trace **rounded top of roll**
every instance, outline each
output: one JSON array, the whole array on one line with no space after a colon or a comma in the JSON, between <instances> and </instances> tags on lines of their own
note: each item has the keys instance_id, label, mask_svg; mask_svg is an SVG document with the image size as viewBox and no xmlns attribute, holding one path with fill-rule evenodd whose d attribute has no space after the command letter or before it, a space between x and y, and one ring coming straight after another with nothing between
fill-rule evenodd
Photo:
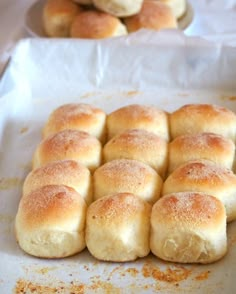
<instances>
[{"instance_id":1,"label":"rounded top of roll","mask_svg":"<svg viewBox=\"0 0 236 294\"><path fill-rule=\"evenodd\" d=\"M92 105L83 103L72 103L66 104L60 106L53 111L50 115L43 129L43 136L44 138L57 132L61 131L65 129L74 129L84 131L98 138L99 140L104 139L105 128L106 118L106 113L101 109Z\"/></svg>"},{"instance_id":2,"label":"rounded top of roll","mask_svg":"<svg viewBox=\"0 0 236 294\"><path fill-rule=\"evenodd\" d=\"M132 104L127 106L122 107L112 112L108 115L107 120L108 135L109 139L129 129L143 129L152 132L161 137L167 140L169 139L168 122L168 113L154 106L136 104Z\"/></svg>"},{"instance_id":3,"label":"rounded top of roll","mask_svg":"<svg viewBox=\"0 0 236 294\"><path fill-rule=\"evenodd\" d=\"M47 185L49 186L44 186L22 197L19 205L18 222L23 222L25 230L31 231L40 228L41 231L43 226L48 229L51 227L60 227L61 230L67 230L73 231L73 229L77 230L77 223L74 223L74 219L77 219L78 215L78 209L84 208L85 210L86 205L84 199L72 188L66 186L58 185Z\"/></svg>"},{"instance_id":4,"label":"rounded top of roll","mask_svg":"<svg viewBox=\"0 0 236 294\"><path fill-rule=\"evenodd\" d=\"M92 10L87 10L89 11L84 11L78 14L74 20L72 24L70 33L71 37L76 38L99 39L111 37L120 36L126 34L127 32L125 27L118 18L114 16L104 12Z\"/></svg>"},{"instance_id":5,"label":"rounded top of roll","mask_svg":"<svg viewBox=\"0 0 236 294\"><path fill-rule=\"evenodd\" d=\"M145 0L139 13L136 14L132 16L125 18L124 21L127 27L128 31L129 32L133 32L138 30L142 28L157 30L165 29L170 28L177 28L177 23L176 18L171 8L167 5L159 1L153 0Z\"/></svg>"},{"instance_id":6,"label":"rounded top of roll","mask_svg":"<svg viewBox=\"0 0 236 294\"><path fill-rule=\"evenodd\" d=\"M162 222L166 225L170 224L170 226L178 224L178 226L191 228L191 229L204 227L204 229L208 228L214 230L215 227L222 224L222 219L226 219L226 214L224 206L222 202L213 196L198 192L179 192L175 193L169 194L163 197L154 204L152 213L154 218L157 217L159 222Z\"/></svg>"}]
</instances>

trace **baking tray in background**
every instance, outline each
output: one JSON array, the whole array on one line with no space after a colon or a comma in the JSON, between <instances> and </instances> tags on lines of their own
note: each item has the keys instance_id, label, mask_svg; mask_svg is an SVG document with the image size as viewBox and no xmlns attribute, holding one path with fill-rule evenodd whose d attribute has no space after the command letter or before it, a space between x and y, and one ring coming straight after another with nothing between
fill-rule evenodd
<instances>
[{"instance_id":1,"label":"baking tray in background","mask_svg":"<svg viewBox=\"0 0 236 294\"><path fill-rule=\"evenodd\" d=\"M37 259L22 252L16 243L14 235L14 219L21 194L22 184L26 175L30 171L32 154L41 138L41 129L49 114L54 108L63 103L74 102L90 103L98 106L109 112L121 106L133 103L151 104L170 111L188 103L213 103L225 106L236 112L236 88L235 84L236 68L236 49L231 47L215 45L199 39L188 38L178 33L156 33L144 31L127 38L119 38L114 41L52 41L36 39L23 40L17 46L0 86L0 235L0 287L2 293L155 293L234 293L236 262L236 222L228 224L228 253L221 261L208 265L186 265L163 262L151 255L131 263L108 263L95 260L86 250L75 256L59 260Z\"/></svg>"},{"instance_id":2,"label":"baking tray in background","mask_svg":"<svg viewBox=\"0 0 236 294\"><path fill-rule=\"evenodd\" d=\"M25 28L29 35L33 37L47 37L44 31L43 27L42 18L43 12L43 8L47 0L39 0L32 4L28 10L27 10L25 18ZM189 2L187 2L187 8L186 12L178 21L178 29L183 30L187 29L193 20L194 14L193 8Z\"/></svg>"}]
</instances>

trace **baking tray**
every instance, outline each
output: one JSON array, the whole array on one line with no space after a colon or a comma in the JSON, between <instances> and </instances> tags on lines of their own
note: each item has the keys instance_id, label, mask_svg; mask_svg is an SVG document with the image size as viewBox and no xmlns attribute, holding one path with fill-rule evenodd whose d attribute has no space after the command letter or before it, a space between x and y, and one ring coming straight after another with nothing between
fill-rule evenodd
<instances>
[{"instance_id":1,"label":"baking tray","mask_svg":"<svg viewBox=\"0 0 236 294\"><path fill-rule=\"evenodd\" d=\"M26 175L30 171L32 155L41 138L41 129L51 111L62 103L75 102L91 103L102 108L108 113L121 106L136 103L155 105L165 110L172 111L187 103L213 103L225 106L236 112L236 87L235 83L236 69L236 48L215 44L199 39L189 38L177 32L159 33L143 31L129 37L106 41L74 41L56 40L51 42L47 39L27 39L20 42L17 46L2 80L0 84L0 232L0 293L158 293L235 293L234 280L236 269L236 222L228 224L228 253L221 261L208 265L187 265L164 262L151 255L133 262L125 263L112 263L96 261L86 250L79 254L65 259L50 260L34 258L21 251L16 242L14 234L14 220L21 194L22 184Z\"/></svg>"}]
</instances>

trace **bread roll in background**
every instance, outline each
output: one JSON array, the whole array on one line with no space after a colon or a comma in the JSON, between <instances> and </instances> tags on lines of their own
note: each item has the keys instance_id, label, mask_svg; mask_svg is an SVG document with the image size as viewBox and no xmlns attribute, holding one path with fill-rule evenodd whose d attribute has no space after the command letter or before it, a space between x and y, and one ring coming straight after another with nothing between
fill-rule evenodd
<instances>
[{"instance_id":1,"label":"bread roll in background","mask_svg":"<svg viewBox=\"0 0 236 294\"><path fill-rule=\"evenodd\" d=\"M211 133L199 133L201 134L188 135L184 135L177 137L171 142L169 144L169 157L168 174L172 173L176 168L185 163L189 161L203 159L209 160L220 166L227 168L232 169L234 164L235 150L235 146L232 140L226 138L220 135Z\"/></svg>"},{"instance_id":2,"label":"bread roll in background","mask_svg":"<svg viewBox=\"0 0 236 294\"><path fill-rule=\"evenodd\" d=\"M174 262L187 263L210 263L220 259L226 254L227 248L226 223L226 215L223 203L218 199L212 196L203 193L193 192L181 192L167 195L163 197L154 204L151 216L151 226L150 245L152 253L161 259Z\"/></svg>"},{"instance_id":3,"label":"bread roll in background","mask_svg":"<svg viewBox=\"0 0 236 294\"><path fill-rule=\"evenodd\" d=\"M110 113L107 117L107 121L108 139L110 139L116 135L120 134L129 129L143 129L152 132L161 137L169 141L169 132L168 117L168 113L154 106L136 104L132 104L127 106L122 107Z\"/></svg>"},{"instance_id":4,"label":"bread roll in background","mask_svg":"<svg viewBox=\"0 0 236 294\"><path fill-rule=\"evenodd\" d=\"M82 5L92 5L93 3L93 1L91 0L73 0L74 2Z\"/></svg>"},{"instance_id":5,"label":"bread roll in background","mask_svg":"<svg viewBox=\"0 0 236 294\"><path fill-rule=\"evenodd\" d=\"M93 0L94 5L99 9L108 13L114 15L118 17L122 17L132 15L137 13L140 11L143 1L144 0Z\"/></svg>"},{"instance_id":6,"label":"bread roll in background","mask_svg":"<svg viewBox=\"0 0 236 294\"><path fill-rule=\"evenodd\" d=\"M28 174L24 182L23 187L23 196L31 193L41 187L49 185L63 185L71 187L75 189L84 199L88 205L92 202L93 197L92 184L92 180L90 172L86 167L79 163L73 160L62 160L58 161L52 162L33 170Z\"/></svg>"},{"instance_id":7,"label":"bread roll in background","mask_svg":"<svg viewBox=\"0 0 236 294\"><path fill-rule=\"evenodd\" d=\"M154 0L144 0L140 12L134 15L124 18L124 22L126 26L129 33L131 33L143 28L148 29L157 30L166 29L177 28L177 23L176 18L171 8L167 5L161 2Z\"/></svg>"},{"instance_id":8,"label":"bread roll in background","mask_svg":"<svg viewBox=\"0 0 236 294\"><path fill-rule=\"evenodd\" d=\"M70 35L73 38L97 39L122 36L127 34L127 30L124 24L116 17L104 12L92 10L88 10L82 12L76 16L71 26Z\"/></svg>"},{"instance_id":9,"label":"bread roll in background","mask_svg":"<svg viewBox=\"0 0 236 294\"><path fill-rule=\"evenodd\" d=\"M90 205L87 211L86 230L86 242L89 252L97 259L106 261L123 262L135 260L139 257L143 257L148 255L150 250L149 243L150 220L151 206L145 201L133 194L127 193L118 193L98 199Z\"/></svg>"},{"instance_id":10,"label":"bread roll in background","mask_svg":"<svg viewBox=\"0 0 236 294\"><path fill-rule=\"evenodd\" d=\"M100 141L95 137L88 134L88 133L76 130L66 129L50 136L41 141L35 151L33 158L33 169L40 167L54 161L69 159L77 161L87 167L90 171L94 171L101 164L102 156L102 146Z\"/></svg>"},{"instance_id":11,"label":"bread roll in background","mask_svg":"<svg viewBox=\"0 0 236 294\"><path fill-rule=\"evenodd\" d=\"M179 19L184 15L187 9L187 1L185 0L158 0L167 5L171 8L176 18Z\"/></svg>"},{"instance_id":12,"label":"bread roll in background","mask_svg":"<svg viewBox=\"0 0 236 294\"><path fill-rule=\"evenodd\" d=\"M230 139L234 142L236 142L236 114L230 110L224 107L212 104L188 104L181 107L172 113L170 115L170 126L171 138L173 139L180 135L201 133L204 132L210 132L219 134L226 137Z\"/></svg>"},{"instance_id":13,"label":"bread roll in background","mask_svg":"<svg viewBox=\"0 0 236 294\"><path fill-rule=\"evenodd\" d=\"M60 258L69 256L77 253L81 251L85 248L85 237L84 235L86 211L87 207L83 198L72 188L60 185L49 185L38 189L29 194L28 194L21 198L15 221L15 227L16 237L20 247L27 253L34 256L46 258Z\"/></svg>"},{"instance_id":14,"label":"bread roll in background","mask_svg":"<svg viewBox=\"0 0 236 294\"><path fill-rule=\"evenodd\" d=\"M162 195L179 192L196 191L203 192L214 196L220 200L225 205L227 218L228 222L236 219L236 176L231 170L217 166L217 165L210 161L204 160L200 160L196 161L192 161L185 164L176 169L165 181L163 186Z\"/></svg>"},{"instance_id":15,"label":"bread roll in background","mask_svg":"<svg viewBox=\"0 0 236 294\"><path fill-rule=\"evenodd\" d=\"M127 192L132 193L138 196L151 204L153 204L159 199L163 182L162 178L156 173L156 171L149 166L141 162L136 160L122 159L117 159L109 162L103 165L96 170L93 177L94 189L94 198L95 200L102 197L116 193Z\"/></svg>"},{"instance_id":16,"label":"bread roll in background","mask_svg":"<svg viewBox=\"0 0 236 294\"><path fill-rule=\"evenodd\" d=\"M70 33L70 28L73 21L76 16L81 10L80 6L75 3L71 0L47 0L43 8L43 26L46 34L50 37L69 37Z\"/></svg>"},{"instance_id":17,"label":"bread roll in background","mask_svg":"<svg viewBox=\"0 0 236 294\"><path fill-rule=\"evenodd\" d=\"M132 129L124 132L112 138L109 142L104 145L103 152L103 158L104 162L108 162L117 159L131 159L138 160L152 167L161 177L165 177L167 167L168 151L168 144L166 140L160 137L153 133L146 131L142 129Z\"/></svg>"},{"instance_id":18,"label":"bread roll in background","mask_svg":"<svg viewBox=\"0 0 236 294\"><path fill-rule=\"evenodd\" d=\"M71 103L62 105L54 110L50 115L43 129L43 139L50 135L54 134L60 131L67 129L74 129L86 132L93 136L97 137L100 141L104 143L106 139L106 113L101 109L92 105L83 103Z\"/></svg>"}]
</instances>

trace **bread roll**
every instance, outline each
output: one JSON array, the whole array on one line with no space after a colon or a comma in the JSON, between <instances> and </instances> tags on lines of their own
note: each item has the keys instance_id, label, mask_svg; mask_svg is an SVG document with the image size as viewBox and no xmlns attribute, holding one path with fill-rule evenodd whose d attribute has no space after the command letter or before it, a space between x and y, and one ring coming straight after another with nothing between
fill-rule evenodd
<instances>
[{"instance_id":1,"label":"bread roll","mask_svg":"<svg viewBox=\"0 0 236 294\"><path fill-rule=\"evenodd\" d=\"M88 133L76 130L66 129L50 136L41 141L36 150L33 157L33 169L37 168L41 166L45 165L50 162L67 159L75 160L82 164L92 171L98 167L101 163L102 151L102 146L100 141L96 138L88 134Z\"/></svg>"},{"instance_id":2,"label":"bread roll","mask_svg":"<svg viewBox=\"0 0 236 294\"><path fill-rule=\"evenodd\" d=\"M168 29L173 28L177 28L177 22L174 14L171 8L165 4L161 2L154 0L144 0L142 7L139 13L128 17L123 20L125 24L129 33L131 33L143 28L155 30Z\"/></svg>"},{"instance_id":3,"label":"bread roll","mask_svg":"<svg viewBox=\"0 0 236 294\"><path fill-rule=\"evenodd\" d=\"M221 201L214 197L203 193L193 192L181 192L167 195L163 197L154 204L151 216L151 226L150 245L152 253L161 259L174 262L187 263L211 263L221 258L226 254L227 248L226 223L226 215L224 206Z\"/></svg>"},{"instance_id":4,"label":"bread roll","mask_svg":"<svg viewBox=\"0 0 236 294\"><path fill-rule=\"evenodd\" d=\"M227 168L232 169L234 164L235 146L231 140L219 135L211 133L199 133L201 134L189 135L183 135L175 138L169 145L169 163L168 168L169 174L173 172L176 168L185 163L192 160L204 159L209 160L215 163L220 166Z\"/></svg>"},{"instance_id":5,"label":"bread roll","mask_svg":"<svg viewBox=\"0 0 236 294\"><path fill-rule=\"evenodd\" d=\"M106 113L101 109L91 105L83 103L73 103L69 104L66 104L59 107L52 112L49 117L43 129L43 139L50 135L54 134L60 131L67 129L74 129L86 132L93 136L97 137L100 141L104 143L106 139Z\"/></svg>"},{"instance_id":6,"label":"bread roll","mask_svg":"<svg viewBox=\"0 0 236 294\"><path fill-rule=\"evenodd\" d=\"M132 193L138 196L151 204L153 204L159 199L163 182L161 177L156 173L156 171L149 166L141 162L136 160L122 159L117 159L119 160L114 160L107 163L97 169L94 174L94 198L95 200L108 195L116 193L127 192Z\"/></svg>"},{"instance_id":7,"label":"bread roll","mask_svg":"<svg viewBox=\"0 0 236 294\"><path fill-rule=\"evenodd\" d=\"M27 194L21 198L15 221L15 225L16 237L21 248L30 255L46 258L60 258L72 255L81 251L85 248L85 239L84 235L86 211L86 204L83 198L72 188L56 185L48 185L40 188L29 194Z\"/></svg>"},{"instance_id":8,"label":"bread roll","mask_svg":"<svg viewBox=\"0 0 236 294\"><path fill-rule=\"evenodd\" d=\"M176 18L179 19L184 15L187 9L187 4L186 0L158 0L169 6L172 10Z\"/></svg>"},{"instance_id":9,"label":"bread roll","mask_svg":"<svg viewBox=\"0 0 236 294\"><path fill-rule=\"evenodd\" d=\"M44 6L43 11L43 26L46 34L50 37L69 37L70 33L70 28L73 21L76 16L81 10L79 6L71 0L47 0Z\"/></svg>"},{"instance_id":10,"label":"bread roll","mask_svg":"<svg viewBox=\"0 0 236 294\"><path fill-rule=\"evenodd\" d=\"M70 36L73 38L99 39L111 37L115 37L124 35L128 34L126 28L122 22L116 17L104 12L96 11L92 10L88 10L80 13L74 20L72 24L70 32Z\"/></svg>"},{"instance_id":11,"label":"bread roll","mask_svg":"<svg viewBox=\"0 0 236 294\"><path fill-rule=\"evenodd\" d=\"M114 137L107 143L105 145L103 151L103 158L106 163L115 159L131 159L138 160L151 166L162 177L164 177L166 173L168 152L168 144L166 140L158 136L153 133L140 129L133 129L125 131L125 132Z\"/></svg>"},{"instance_id":12,"label":"bread roll","mask_svg":"<svg viewBox=\"0 0 236 294\"><path fill-rule=\"evenodd\" d=\"M218 166L212 162L205 160L199 160L197 161L192 161L182 165L178 168L168 177L164 183L163 188L162 195L178 192L197 191L206 193L214 196L220 200L225 205L227 218L228 222L236 219L236 176L231 170L224 168Z\"/></svg>"},{"instance_id":13,"label":"bread roll","mask_svg":"<svg viewBox=\"0 0 236 294\"><path fill-rule=\"evenodd\" d=\"M23 187L23 195L29 194L41 187L48 185L63 185L68 186L73 188L83 197L87 204L91 204L93 196L92 187L92 181L90 171L86 167L79 163L73 160L61 160L59 161L52 162L33 170L28 174L24 182Z\"/></svg>"},{"instance_id":14,"label":"bread roll","mask_svg":"<svg viewBox=\"0 0 236 294\"><path fill-rule=\"evenodd\" d=\"M172 140L178 136L188 134L193 134L205 132L210 132L219 134L226 137L230 139L234 142L236 142L236 114L230 110L226 108L219 106L211 104L187 104L170 114L170 129Z\"/></svg>"},{"instance_id":15,"label":"bread roll","mask_svg":"<svg viewBox=\"0 0 236 294\"><path fill-rule=\"evenodd\" d=\"M96 259L107 261L122 262L135 260L139 257L144 257L150 253L149 242L150 220L151 207L148 203L137 196L129 193L118 193L98 199L90 205L87 212L86 233L86 243L89 251Z\"/></svg>"},{"instance_id":16,"label":"bread roll","mask_svg":"<svg viewBox=\"0 0 236 294\"><path fill-rule=\"evenodd\" d=\"M93 0L94 5L99 9L108 13L116 16L121 17L132 15L137 13L140 11L143 0Z\"/></svg>"},{"instance_id":17,"label":"bread roll","mask_svg":"<svg viewBox=\"0 0 236 294\"><path fill-rule=\"evenodd\" d=\"M108 115L107 120L108 140L119 134L129 129L143 129L152 132L161 137L169 141L169 134L168 115L165 111L161 110L154 106L141 105L137 104L130 104L132 105L125 106L114 111Z\"/></svg>"}]
</instances>

